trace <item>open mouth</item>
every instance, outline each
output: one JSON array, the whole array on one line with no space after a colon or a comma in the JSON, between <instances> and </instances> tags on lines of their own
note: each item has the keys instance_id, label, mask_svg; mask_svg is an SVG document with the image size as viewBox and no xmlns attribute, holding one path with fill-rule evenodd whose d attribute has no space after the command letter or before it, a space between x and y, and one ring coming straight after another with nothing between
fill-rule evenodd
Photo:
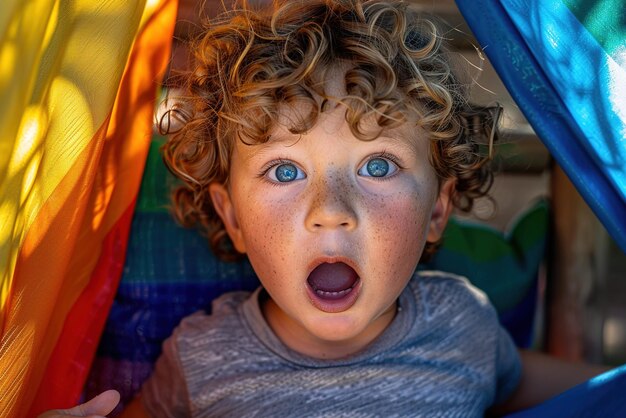
<instances>
[{"instance_id":1,"label":"open mouth","mask_svg":"<svg viewBox=\"0 0 626 418\"><path fill-rule=\"evenodd\" d=\"M360 278L354 269L350 266L342 262L336 262L334 263L323 263L314 268L307 278L308 290L311 301L317 308L323 311L333 313L340 312L348 309L355 303L358 296L358 291L360 287Z\"/></svg>"}]
</instances>

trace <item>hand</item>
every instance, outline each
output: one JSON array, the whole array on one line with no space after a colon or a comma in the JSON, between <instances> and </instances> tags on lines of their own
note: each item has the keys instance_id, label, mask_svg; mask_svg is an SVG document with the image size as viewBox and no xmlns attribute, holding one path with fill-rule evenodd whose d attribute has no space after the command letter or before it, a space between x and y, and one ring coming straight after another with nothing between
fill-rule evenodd
<instances>
[{"instance_id":1,"label":"hand","mask_svg":"<svg viewBox=\"0 0 626 418\"><path fill-rule=\"evenodd\" d=\"M112 411L118 405L120 398L120 394L114 390L108 390L93 398L87 402L69 409L48 411L40 415L38 418L50 418L70 416L81 417L99 418L104 417Z\"/></svg>"}]
</instances>

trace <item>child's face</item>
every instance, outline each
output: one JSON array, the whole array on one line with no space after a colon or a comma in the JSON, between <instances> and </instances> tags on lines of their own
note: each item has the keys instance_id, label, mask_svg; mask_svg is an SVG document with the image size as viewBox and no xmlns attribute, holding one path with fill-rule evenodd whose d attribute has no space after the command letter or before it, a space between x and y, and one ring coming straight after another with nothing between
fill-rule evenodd
<instances>
[{"instance_id":1,"label":"child's face","mask_svg":"<svg viewBox=\"0 0 626 418\"><path fill-rule=\"evenodd\" d=\"M439 239L450 209L449 194L451 183L444 183L439 194L437 177L428 159L429 145L421 130L407 124L372 141L360 141L351 132L344 120L344 111L341 107L323 115L313 129L299 137L282 128L276 129L266 144L249 146L238 141L232 156L229 185L211 184L211 196L236 248L246 254L271 298L263 310L270 325L282 341L295 350L317 357L340 357L360 350L384 330L395 316L397 299L414 272L426 240L435 241Z\"/></svg>"}]
</instances>

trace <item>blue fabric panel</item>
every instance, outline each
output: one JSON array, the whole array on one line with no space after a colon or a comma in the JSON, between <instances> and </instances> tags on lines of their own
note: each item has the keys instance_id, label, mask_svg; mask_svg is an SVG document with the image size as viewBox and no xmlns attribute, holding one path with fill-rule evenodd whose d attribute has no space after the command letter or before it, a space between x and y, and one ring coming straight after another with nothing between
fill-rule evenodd
<instances>
[{"instance_id":1,"label":"blue fabric panel","mask_svg":"<svg viewBox=\"0 0 626 418\"><path fill-rule=\"evenodd\" d=\"M169 336L181 319L199 310L210 312L212 300L223 293L236 290L253 290L260 284L248 262L226 263L219 261L210 250L207 241L197 231L184 229L177 225L167 212L136 212L132 224L132 233L129 240L124 273L103 332L97 355L113 359L153 363L160 354L162 341Z\"/></svg>"},{"instance_id":2,"label":"blue fabric panel","mask_svg":"<svg viewBox=\"0 0 626 418\"><path fill-rule=\"evenodd\" d=\"M181 319L196 311L203 310L210 312L210 304L216 295L214 289L204 284L187 283L181 284L168 283L142 284L133 283L120 285L115 303L111 310L102 339L98 349L98 356L109 357L118 360L127 360L143 362L154 362L160 354L162 341L170 336L173 329L177 326Z\"/></svg>"},{"instance_id":3,"label":"blue fabric panel","mask_svg":"<svg viewBox=\"0 0 626 418\"><path fill-rule=\"evenodd\" d=\"M571 389L537 406L524 411L506 416L510 418L599 418L626 417L626 365L605 373Z\"/></svg>"},{"instance_id":4,"label":"blue fabric panel","mask_svg":"<svg viewBox=\"0 0 626 418\"><path fill-rule=\"evenodd\" d=\"M533 342L534 332L535 311L537 307L538 291L538 280L535 279L523 299L514 308L500 313L499 318L501 324L510 334L516 346L520 348L530 348Z\"/></svg>"},{"instance_id":5,"label":"blue fabric panel","mask_svg":"<svg viewBox=\"0 0 626 418\"><path fill-rule=\"evenodd\" d=\"M594 167L601 171L613 185L622 200L626 200L626 146L619 146L626 135L626 65L623 69L603 48L578 20L561 0L503 0L502 3L532 53L553 86L584 136L580 141L586 152L594 161Z\"/></svg>"},{"instance_id":6,"label":"blue fabric panel","mask_svg":"<svg viewBox=\"0 0 626 418\"><path fill-rule=\"evenodd\" d=\"M616 82L621 79L625 64L612 59L559 0L524 1L512 0L491 1L487 0L456 0L459 8L507 88L541 139L620 247L626 252L626 116L623 112L623 86Z\"/></svg>"}]
</instances>

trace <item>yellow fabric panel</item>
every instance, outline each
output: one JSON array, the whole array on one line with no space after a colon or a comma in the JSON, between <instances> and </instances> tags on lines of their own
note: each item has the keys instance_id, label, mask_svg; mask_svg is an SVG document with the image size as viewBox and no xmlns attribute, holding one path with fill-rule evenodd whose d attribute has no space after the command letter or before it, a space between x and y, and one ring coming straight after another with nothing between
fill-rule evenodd
<instances>
[{"instance_id":1,"label":"yellow fabric panel","mask_svg":"<svg viewBox=\"0 0 626 418\"><path fill-rule=\"evenodd\" d=\"M132 42L138 29L144 6L142 1L110 0L40 0L23 2L11 1L13 15L2 32L1 55L13 58L1 63L1 91L0 102L7 111L0 112L1 135L0 162L0 195L2 199L0 210L0 259L2 264L0 307L0 323L4 323L2 312L10 289L16 254L15 249L20 247L24 236L40 209L101 126L111 109ZM4 2L0 14L5 15Z\"/></svg>"},{"instance_id":2,"label":"yellow fabric panel","mask_svg":"<svg viewBox=\"0 0 626 418\"><path fill-rule=\"evenodd\" d=\"M157 87L157 80L166 63L176 11L174 0L129 1L125 0L4 0L0 5L0 124L0 219L0 417L24 416L34 395L67 313L87 283L100 252L100 241L134 198L140 181L144 158L149 144L153 94L144 94ZM125 98L116 96L135 36L157 11L166 15L159 28L153 28L142 42L143 50L133 51L136 62L133 72L124 74ZM136 115L130 122L119 115Z\"/></svg>"}]
</instances>

